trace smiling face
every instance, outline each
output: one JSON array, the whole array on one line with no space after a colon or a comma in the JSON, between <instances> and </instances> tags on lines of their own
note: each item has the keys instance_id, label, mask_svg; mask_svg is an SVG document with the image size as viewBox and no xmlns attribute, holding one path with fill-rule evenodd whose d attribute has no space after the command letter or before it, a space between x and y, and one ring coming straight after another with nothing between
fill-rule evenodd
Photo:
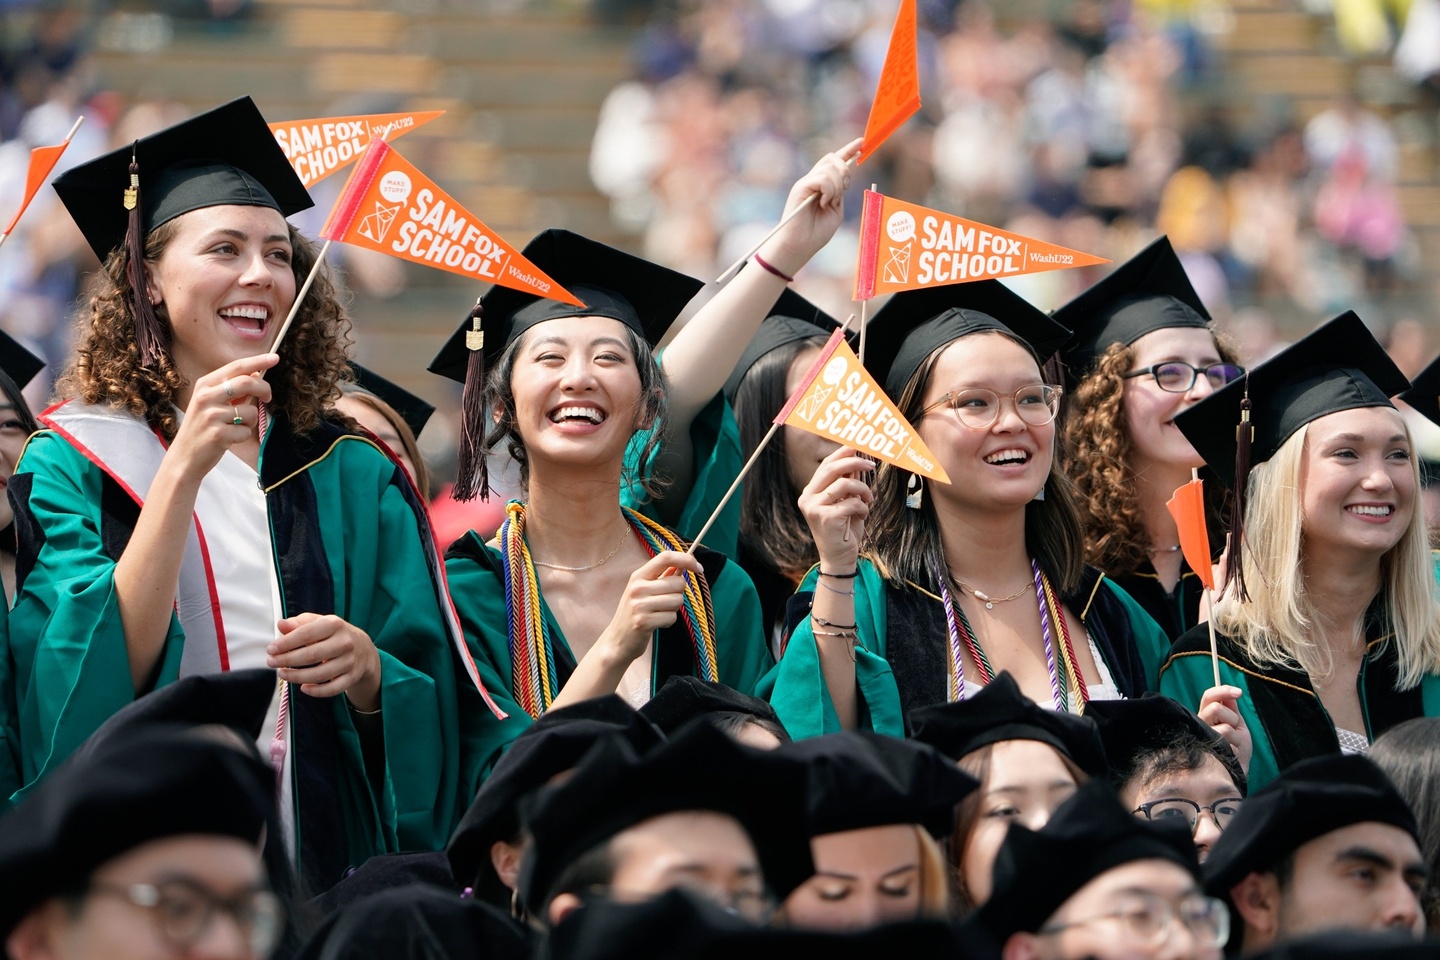
<instances>
[{"instance_id":1,"label":"smiling face","mask_svg":"<svg viewBox=\"0 0 1440 960\"><path fill-rule=\"evenodd\" d=\"M175 232L158 261L146 264L150 300L171 328L170 354L178 371L190 382L233 360L266 353L296 296L296 282L291 266L293 251L286 222L278 212L267 207L223 205L192 211L172 220Z\"/></svg>"},{"instance_id":2,"label":"smiling face","mask_svg":"<svg viewBox=\"0 0 1440 960\"><path fill-rule=\"evenodd\" d=\"M1022 509L1042 489L1052 467L1055 435L1054 421L1035 427L1020 417L1012 397L1019 388L1043 383L1038 366L1029 352L1008 337L997 333L982 333L964 337L946 346L933 365L923 397L922 410L941 400L947 394L977 388L991 391L1000 398L998 415L988 428L979 429L962 424L948 403L927 412L916 425L921 438L935 454L951 480L950 484L931 484L932 496L956 500L970 507Z\"/></svg>"},{"instance_id":3,"label":"smiling face","mask_svg":"<svg viewBox=\"0 0 1440 960\"><path fill-rule=\"evenodd\" d=\"M1357 551L1382 556L1398 544L1412 521L1418 485L1407 430L1397 411L1387 407L1371 407L1338 412L1315 420L1307 426L1300 480L1304 543L1307 552Z\"/></svg>"},{"instance_id":4,"label":"smiling face","mask_svg":"<svg viewBox=\"0 0 1440 960\"><path fill-rule=\"evenodd\" d=\"M13 520L13 513L6 492L9 481L29 433L15 406L0 394L0 529L8 527Z\"/></svg>"},{"instance_id":5,"label":"smiling face","mask_svg":"<svg viewBox=\"0 0 1440 960\"><path fill-rule=\"evenodd\" d=\"M1214 392L1214 387L1202 373L1186 393L1173 393L1162 390L1152 375L1134 377L1124 380L1123 406L1126 425L1132 444L1132 469L1139 474L1152 465L1175 466L1189 468L1203 466L1203 460L1173 422L1175 416ZM1131 345L1131 370L1138 370L1169 361L1180 361L1201 369L1222 362L1212 334L1204 328L1165 328L1142 336Z\"/></svg>"},{"instance_id":6,"label":"smiling face","mask_svg":"<svg viewBox=\"0 0 1440 960\"><path fill-rule=\"evenodd\" d=\"M919 917L922 906L922 867L920 846L914 825L896 824L812 837L811 844L816 873L785 900L785 915L794 927L823 930L858 930Z\"/></svg>"},{"instance_id":7,"label":"smiling face","mask_svg":"<svg viewBox=\"0 0 1440 960\"><path fill-rule=\"evenodd\" d=\"M523 441L530 469L545 461L568 465L619 466L630 437L641 427L643 393L637 362L627 327L619 321L600 317L549 319L527 330L515 353L511 377L516 429Z\"/></svg>"}]
</instances>

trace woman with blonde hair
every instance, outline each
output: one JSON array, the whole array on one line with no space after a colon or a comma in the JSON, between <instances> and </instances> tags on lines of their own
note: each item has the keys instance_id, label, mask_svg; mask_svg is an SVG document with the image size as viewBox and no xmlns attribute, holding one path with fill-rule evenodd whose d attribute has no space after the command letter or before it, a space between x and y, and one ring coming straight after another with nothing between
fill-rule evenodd
<instances>
[{"instance_id":1,"label":"woman with blonde hair","mask_svg":"<svg viewBox=\"0 0 1440 960\"><path fill-rule=\"evenodd\" d=\"M64 401L45 412L8 485L19 534L16 600L10 615L5 704L27 786L54 768L108 717L147 692L183 676L254 667L276 668L280 682L261 740L281 775L285 839L309 888L323 891L372 854L441 846L476 787L473 745L494 720L459 631L454 629L423 507L401 469L369 438L328 418L345 369L349 322L323 272L307 291L279 354L274 343L317 254L284 218L312 202L249 98L238 100L73 169L56 181L56 190L103 263L71 366L58 386Z\"/></svg>"},{"instance_id":2,"label":"woman with blonde hair","mask_svg":"<svg viewBox=\"0 0 1440 960\"><path fill-rule=\"evenodd\" d=\"M1419 475L1407 427L1389 399L1409 384L1356 314L1347 313L1323 325L1250 373L1177 417L1177 424L1217 474L1234 474L1238 516L1227 557L1230 577L1214 608L1222 683L1241 688L1240 713L1254 740L1248 775L1252 791L1298 760L1330 752L1364 753L1375 736L1409 718L1440 714L1440 613L1424 519L1417 507ZM1190 707L1213 682L1209 638L1203 625L1177 641L1159 677L1161 691Z\"/></svg>"}]
</instances>

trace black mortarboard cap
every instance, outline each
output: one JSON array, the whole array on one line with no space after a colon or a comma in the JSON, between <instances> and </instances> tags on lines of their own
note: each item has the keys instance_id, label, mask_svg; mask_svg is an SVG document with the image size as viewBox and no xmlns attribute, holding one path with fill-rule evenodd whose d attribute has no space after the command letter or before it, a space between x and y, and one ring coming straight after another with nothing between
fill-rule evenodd
<instances>
[{"instance_id":1,"label":"black mortarboard cap","mask_svg":"<svg viewBox=\"0 0 1440 960\"><path fill-rule=\"evenodd\" d=\"M674 734L690 722L704 716L717 713L740 713L768 721L783 727L773 707L767 701L744 694L723 684L707 682L693 676L671 676L649 701L639 709L639 714L658 727L667 735Z\"/></svg>"},{"instance_id":2,"label":"black mortarboard cap","mask_svg":"<svg viewBox=\"0 0 1440 960\"><path fill-rule=\"evenodd\" d=\"M328 916L343 910L352 904L383 891L413 886L437 888L458 898L464 888L453 880L447 859L441 850L376 855L368 858L357 868L351 868L340 881L308 902L314 917Z\"/></svg>"},{"instance_id":3,"label":"black mortarboard cap","mask_svg":"<svg viewBox=\"0 0 1440 960\"><path fill-rule=\"evenodd\" d=\"M139 206L144 234L184 213L216 205L270 206L286 217L311 207L314 203L251 98L242 97L144 138L71 169L54 180L55 189L101 262L126 238L128 218L122 201L125 189L130 186L129 168L133 157L139 168Z\"/></svg>"},{"instance_id":4,"label":"black mortarboard cap","mask_svg":"<svg viewBox=\"0 0 1440 960\"><path fill-rule=\"evenodd\" d=\"M1097 724L1109 767L1112 785L1118 789L1135 774L1147 755L1165 749L1188 735L1212 746L1226 759L1222 760L1243 795L1247 781L1227 741L1212 727L1177 701L1157 693L1147 693L1139 698L1097 701L1087 703L1086 715Z\"/></svg>"},{"instance_id":5,"label":"black mortarboard cap","mask_svg":"<svg viewBox=\"0 0 1440 960\"><path fill-rule=\"evenodd\" d=\"M1440 357L1437 357L1418 374L1411 382L1409 388L1398 394L1398 398L1435 423L1440 426Z\"/></svg>"},{"instance_id":6,"label":"black mortarboard cap","mask_svg":"<svg viewBox=\"0 0 1440 960\"><path fill-rule=\"evenodd\" d=\"M1383 931L1344 929L1336 928L1296 939L1283 941L1265 950L1248 954L1250 960L1369 960L1437 960L1440 956L1440 945L1431 937L1417 939L1407 931L1387 930Z\"/></svg>"},{"instance_id":7,"label":"black mortarboard cap","mask_svg":"<svg viewBox=\"0 0 1440 960\"><path fill-rule=\"evenodd\" d=\"M778 748L783 755L802 761L807 767L807 827L809 835L816 836L891 824L921 824L937 839L946 836L953 830L955 806L980 784L939 751L923 743L859 731L848 731L797 741Z\"/></svg>"},{"instance_id":8,"label":"black mortarboard cap","mask_svg":"<svg viewBox=\"0 0 1440 960\"><path fill-rule=\"evenodd\" d=\"M549 960L730 960L736 956L754 960L793 960L798 957L823 957L827 960L874 960L878 957L913 958L963 958L973 955L951 926L937 920L892 924L849 933L808 931L778 927L757 927L689 891L677 889L642 903L622 903L599 898L572 912L551 931L545 955Z\"/></svg>"},{"instance_id":9,"label":"black mortarboard cap","mask_svg":"<svg viewBox=\"0 0 1440 960\"><path fill-rule=\"evenodd\" d=\"M1092 363L1115 343L1130 345L1148 333L1167 328L1205 328L1211 319L1166 236L1160 237L1097 283L1051 314L1054 319L1074 332L1062 351L1070 386L1082 378Z\"/></svg>"},{"instance_id":10,"label":"black mortarboard cap","mask_svg":"<svg viewBox=\"0 0 1440 960\"><path fill-rule=\"evenodd\" d=\"M1095 723L1088 718L1042 707L1023 695L1009 672L1002 672L976 694L963 701L931 705L915 709L908 715L913 738L934 747L954 761L982 747L1006 740L1034 740L1048 744L1066 756L1091 777L1104 777L1107 772L1105 755Z\"/></svg>"},{"instance_id":11,"label":"black mortarboard cap","mask_svg":"<svg viewBox=\"0 0 1440 960\"><path fill-rule=\"evenodd\" d=\"M755 363L771 352L792 343L818 337L827 338L840 326L839 322L806 299L787 287L770 311L768 316L745 349L723 388L726 398L733 402L741 382Z\"/></svg>"},{"instance_id":12,"label":"black mortarboard cap","mask_svg":"<svg viewBox=\"0 0 1440 960\"><path fill-rule=\"evenodd\" d=\"M350 366L354 373L356 385L393 409L409 427L414 436L418 437L435 411L436 407L422 398L408 391L370 369L351 360Z\"/></svg>"},{"instance_id":13,"label":"black mortarboard cap","mask_svg":"<svg viewBox=\"0 0 1440 960\"><path fill-rule=\"evenodd\" d=\"M275 772L256 755L192 729L166 726L138 729L116 736L90 752L72 756L31 791L13 810L0 819L0 884L8 892L0 901L0 936L5 936L36 906L83 881L99 866L149 841L181 835L197 834L233 837L257 845L274 804Z\"/></svg>"},{"instance_id":14,"label":"black mortarboard cap","mask_svg":"<svg viewBox=\"0 0 1440 960\"><path fill-rule=\"evenodd\" d=\"M973 333L996 331L1014 335L1032 347L1041 364L1070 337L1070 331L995 279L925 288L895 294L866 324L866 366L894 400L900 396L906 384L930 354L947 343Z\"/></svg>"},{"instance_id":15,"label":"black mortarboard cap","mask_svg":"<svg viewBox=\"0 0 1440 960\"><path fill-rule=\"evenodd\" d=\"M598 316L619 320L652 345L658 342L687 304L704 287L704 282L564 229L549 228L529 241L522 254L586 305L577 306L507 287L493 286L480 298L485 368L492 366L510 343L532 325L552 319ZM469 315L430 363L430 372L464 383L468 356L464 335L472 329Z\"/></svg>"},{"instance_id":16,"label":"black mortarboard cap","mask_svg":"<svg viewBox=\"0 0 1440 960\"><path fill-rule=\"evenodd\" d=\"M1241 419L1241 401L1248 394L1253 437L1249 465L1269 460L1286 440L1307 423L1334 412L1366 407L1393 406L1389 398L1408 388L1408 381L1354 311L1345 313L1326 323L1249 372L1176 416L1174 421L1207 464L1227 483L1236 473L1237 426Z\"/></svg>"},{"instance_id":17,"label":"black mortarboard cap","mask_svg":"<svg viewBox=\"0 0 1440 960\"><path fill-rule=\"evenodd\" d=\"M0 367L12 380L18 388L24 389L45 366L45 362L4 331L0 331Z\"/></svg>"},{"instance_id":18,"label":"black mortarboard cap","mask_svg":"<svg viewBox=\"0 0 1440 960\"><path fill-rule=\"evenodd\" d=\"M664 741L662 732L621 698L612 694L548 711L518 736L487 776L450 839L445 851L456 883L475 886L477 894L487 899L500 896L500 883L490 859L490 847L497 841L512 842L521 827L517 807L523 797L547 784L555 775L571 770L602 737L619 734L640 754Z\"/></svg>"},{"instance_id":19,"label":"black mortarboard cap","mask_svg":"<svg viewBox=\"0 0 1440 960\"><path fill-rule=\"evenodd\" d=\"M162 725L192 726L215 725L228 727L242 735L247 742L257 741L262 734L269 708L277 691L277 675L274 669L257 668L184 677L138 698L108 718L77 750L82 753L92 752L111 739L141 728Z\"/></svg>"},{"instance_id":20,"label":"black mortarboard cap","mask_svg":"<svg viewBox=\"0 0 1440 960\"><path fill-rule=\"evenodd\" d=\"M298 955L299 960L451 960L455 958L484 958L488 960L528 960L533 953L532 937L523 927L489 904L461 898L458 894L429 886L411 885L372 894L331 915L311 936Z\"/></svg>"},{"instance_id":21,"label":"black mortarboard cap","mask_svg":"<svg viewBox=\"0 0 1440 960\"><path fill-rule=\"evenodd\" d=\"M976 923L1000 943L1016 932L1036 932L1073 895L1104 872L1140 860L1166 860L1181 867L1200 880L1200 867L1191 833L1184 824L1143 820L1125 810L1107 784L1097 779L1082 786L1038 832L1012 823L995 859L992 896L975 914Z\"/></svg>"},{"instance_id":22,"label":"black mortarboard cap","mask_svg":"<svg viewBox=\"0 0 1440 960\"><path fill-rule=\"evenodd\" d=\"M554 885L575 860L626 829L661 815L686 811L710 811L734 817L752 838L767 885L782 899L814 872L805 824L805 766L795 760L741 745L707 724L692 724L676 737L640 756L623 738L610 736L589 751L568 781L539 793L524 814L532 843L521 870L519 888L523 902L534 911L551 897Z\"/></svg>"},{"instance_id":23,"label":"black mortarboard cap","mask_svg":"<svg viewBox=\"0 0 1440 960\"><path fill-rule=\"evenodd\" d=\"M464 384L457 476L451 494L460 501L489 496L488 468L482 442L489 416L484 407L485 373L522 332L543 321L577 317L607 317L621 322L647 342L655 345L704 283L696 279L566 230L553 228L536 235L522 251L525 257L585 305L577 306L495 284L480 299L430 363L429 371Z\"/></svg>"},{"instance_id":24,"label":"black mortarboard cap","mask_svg":"<svg viewBox=\"0 0 1440 960\"><path fill-rule=\"evenodd\" d=\"M1206 887L1213 896L1227 897L1231 889L1252 872L1266 872L1302 845L1335 830L1358 823L1375 822L1391 825L1418 837L1417 823L1409 806L1380 768L1367 758L1356 755L1328 755L1297 762L1248 799L1212 847L1205 865Z\"/></svg>"}]
</instances>

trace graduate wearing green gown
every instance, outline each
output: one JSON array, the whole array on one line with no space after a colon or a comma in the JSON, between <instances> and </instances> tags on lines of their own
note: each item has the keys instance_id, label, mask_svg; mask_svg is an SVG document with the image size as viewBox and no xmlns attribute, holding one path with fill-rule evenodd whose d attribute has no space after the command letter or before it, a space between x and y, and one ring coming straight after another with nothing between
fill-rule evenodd
<instances>
[{"instance_id":1,"label":"graduate wearing green gown","mask_svg":"<svg viewBox=\"0 0 1440 960\"><path fill-rule=\"evenodd\" d=\"M1440 715L1440 604L1435 597L1434 572L1418 496L1419 480L1406 426L1389 399L1409 384L1358 317L1349 312L1331 321L1177 417L1175 422L1216 473L1243 488L1242 523L1231 533L1230 566L1239 552L1241 576L1222 588L1214 612L1221 683L1241 689L1240 713L1254 743L1247 776L1253 792L1296 761L1323 754L1363 753L1377 735L1411 717ZM1160 672L1160 690L1191 709L1215 682L1207 627L1201 624L1177 640ZM1254 436L1248 452L1237 448L1237 424Z\"/></svg>"},{"instance_id":2,"label":"graduate wearing green gown","mask_svg":"<svg viewBox=\"0 0 1440 960\"><path fill-rule=\"evenodd\" d=\"M429 368L464 383L466 419L455 497L489 494L488 450L505 443L525 496L510 503L496 540L488 545L472 532L448 550L446 570L464 632L479 650L479 672L508 718L490 761L534 720L551 708L615 692L638 707L672 675L692 675L749 692L772 662L763 640L755 591L741 567L703 546L691 556L677 533L620 504L626 450L639 430L652 431L640 462L648 463L666 429L667 383L649 348L702 285L699 281L563 230L545 230L522 251L534 265L584 303L579 306L500 287L489 290ZM652 492L656 487L648 470L639 476Z\"/></svg>"},{"instance_id":3,"label":"graduate wearing green gown","mask_svg":"<svg viewBox=\"0 0 1440 960\"><path fill-rule=\"evenodd\" d=\"M68 172L55 186L108 271L61 393L70 398L46 411L10 482L19 538L16 596L0 676L26 788L42 778L120 707L181 676L252 667L278 668L280 684L262 742L281 775L285 839L310 890L323 891L370 855L441 847L474 792L482 743L498 725L453 616L422 503L405 471L360 431L330 421L327 406L344 368L343 335L347 322L324 275L311 287L279 356L266 354L316 254L283 218L311 203L252 102L243 98ZM139 196L128 214L120 195L138 165ZM127 272L130 250L148 242L145 262Z\"/></svg>"}]
</instances>

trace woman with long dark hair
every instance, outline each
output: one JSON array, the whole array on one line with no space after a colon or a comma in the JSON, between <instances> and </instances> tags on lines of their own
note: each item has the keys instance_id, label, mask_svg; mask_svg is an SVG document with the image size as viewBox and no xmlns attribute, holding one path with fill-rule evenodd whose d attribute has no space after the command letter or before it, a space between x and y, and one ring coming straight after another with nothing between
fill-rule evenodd
<instances>
[{"instance_id":1,"label":"woman with long dark hair","mask_svg":"<svg viewBox=\"0 0 1440 960\"><path fill-rule=\"evenodd\" d=\"M7 334L0 330L0 490L6 489L28 438L40 428L22 392L44 366L44 362ZM8 607L15 594L16 552L15 518L7 496L0 496L0 579Z\"/></svg>"}]
</instances>

